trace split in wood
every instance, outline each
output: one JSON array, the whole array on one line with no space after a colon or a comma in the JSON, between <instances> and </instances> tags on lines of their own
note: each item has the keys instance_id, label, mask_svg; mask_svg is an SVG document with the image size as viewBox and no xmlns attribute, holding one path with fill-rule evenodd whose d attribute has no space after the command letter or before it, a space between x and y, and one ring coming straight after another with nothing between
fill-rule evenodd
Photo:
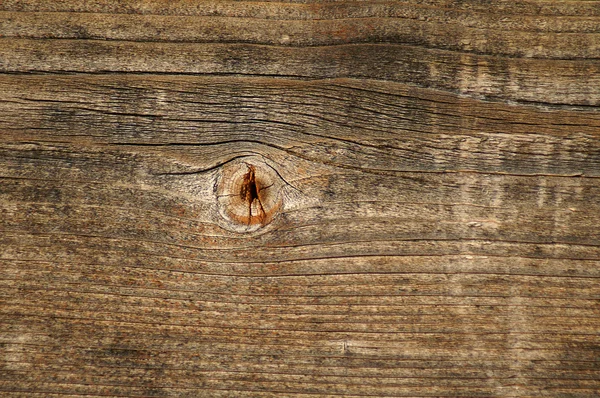
<instances>
[{"instance_id":1,"label":"split in wood","mask_svg":"<svg viewBox=\"0 0 600 398\"><path fill-rule=\"evenodd\" d=\"M240 192L240 198L248 203L248 224L249 226L252 218L252 206L256 201L259 212L258 217L261 224L265 222L266 214L259 195L260 189L256 179L256 172L254 166L247 164L248 171L244 177Z\"/></svg>"}]
</instances>

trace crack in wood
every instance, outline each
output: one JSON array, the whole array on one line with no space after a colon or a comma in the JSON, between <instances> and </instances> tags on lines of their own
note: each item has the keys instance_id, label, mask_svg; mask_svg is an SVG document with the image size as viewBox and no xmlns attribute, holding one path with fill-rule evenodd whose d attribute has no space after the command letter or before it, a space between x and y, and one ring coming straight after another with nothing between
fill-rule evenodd
<instances>
[{"instance_id":1,"label":"crack in wood","mask_svg":"<svg viewBox=\"0 0 600 398\"><path fill-rule=\"evenodd\" d=\"M256 172L255 167L247 163L248 171L244 177L243 180L240 192L240 198L248 203L248 225L250 225L252 217L252 208L254 203L257 203L259 212L257 216L261 224L263 224L266 218L266 214L260 198L259 193L262 189L260 188L256 178Z\"/></svg>"}]
</instances>

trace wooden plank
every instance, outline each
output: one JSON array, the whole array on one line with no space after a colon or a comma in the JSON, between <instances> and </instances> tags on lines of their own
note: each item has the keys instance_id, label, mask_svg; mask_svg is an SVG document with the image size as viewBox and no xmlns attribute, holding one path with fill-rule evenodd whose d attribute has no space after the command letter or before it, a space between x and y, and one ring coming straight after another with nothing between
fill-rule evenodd
<instances>
[{"instance_id":1,"label":"wooden plank","mask_svg":"<svg viewBox=\"0 0 600 398\"><path fill-rule=\"evenodd\" d=\"M61 1L6 0L0 9L0 396L63 396L209 397L519 396L591 397L600 394L600 124L599 102L600 7L594 2L531 1L501 2L466 1L278 2Z\"/></svg>"},{"instance_id":2,"label":"wooden plank","mask_svg":"<svg viewBox=\"0 0 600 398\"><path fill-rule=\"evenodd\" d=\"M398 81L447 90L477 97L501 98L506 100L577 105L598 105L600 97L599 80L600 22L593 2L578 2L574 5L566 5L561 2L523 3L489 9L475 2L466 6L449 2L435 5L388 2L360 3L351 2L335 7L331 5L274 4L235 2L196 4L156 2L134 2L122 8L104 0L86 5L70 2L59 5L37 1L9 2L1 6L0 71L122 72L212 74L234 74L312 78L355 78Z\"/></svg>"},{"instance_id":3,"label":"wooden plank","mask_svg":"<svg viewBox=\"0 0 600 398\"><path fill-rule=\"evenodd\" d=\"M246 44L223 44L119 42L88 40L46 40L1 38L0 43L0 72L91 72L95 73L116 72L201 74L219 74L327 79L338 78L354 78L395 81L457 92L477 97L489 97L515 101L567 105L600 105L600 63L595 60L545 60L518 58L502 58L429 49L402 44L352 44L339 46L287 48ZM374 59L378 60L376 67L369 63Z\"/></svg>"}]
</instances>

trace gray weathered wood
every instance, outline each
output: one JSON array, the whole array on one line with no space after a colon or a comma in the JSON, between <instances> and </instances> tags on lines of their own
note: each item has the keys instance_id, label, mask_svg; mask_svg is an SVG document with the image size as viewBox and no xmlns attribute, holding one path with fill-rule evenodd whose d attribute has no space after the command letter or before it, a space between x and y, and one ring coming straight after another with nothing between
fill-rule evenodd
<instances>
[{"instance_id":1,"label":"gray weathered wood","mask_svg":"<svg viewBox=\"0 0 600 398\"><path fill-rule=\"evenodd\" d=\"M519 396L591 397L600 395L600 5L584 1L407 1L285 3L154 1L112 2L4 0L0 6L0 393L6 397L122 396L226 397L335 396Z\"/></svg>"}]
</instances>

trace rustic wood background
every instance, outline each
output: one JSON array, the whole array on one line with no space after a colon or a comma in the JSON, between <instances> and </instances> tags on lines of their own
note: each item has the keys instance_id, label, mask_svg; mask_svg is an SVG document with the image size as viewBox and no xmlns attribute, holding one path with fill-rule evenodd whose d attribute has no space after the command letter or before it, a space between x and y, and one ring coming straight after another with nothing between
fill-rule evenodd
<instances>
[{"instance_id":1,"label":"rustic wood background","mask_svg":"<svg viewBox=\"0 0 600 398\"><path fill-rule=\"evenodd\" d=\"M595 1L528 1L446 0L285 2L221 1L2 0L0 4L0 389L1 397L376 397L525 396L600 397L600 3Z\"/></svg>"}]
</instances>

